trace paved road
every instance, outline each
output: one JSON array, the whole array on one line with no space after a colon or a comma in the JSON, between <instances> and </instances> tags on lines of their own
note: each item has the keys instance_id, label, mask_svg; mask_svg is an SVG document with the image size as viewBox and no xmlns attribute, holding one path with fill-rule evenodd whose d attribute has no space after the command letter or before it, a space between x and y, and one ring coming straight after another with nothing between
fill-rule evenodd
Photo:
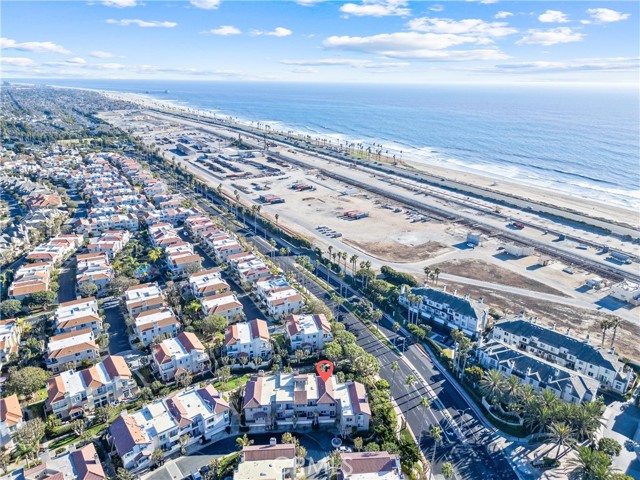
<instances>
[{"instance_id":1,"label":"paved road","mask_svg":"<svg viewBox=\"0 0 640 480\"><path fill-rule=\"evenodd\" d=\"M113 297L109 297L104 300L101 307L104 311L105 321L110 325L108 330L110 343L109 344L109 354L118 354L132 349L128 341L127 326L124 317L121 312L118 299Z\"/></svg>"},{"instance_id":2,"label":"paved road","mask_svg":"<svg viewBox=\"0 0 640 480\"><path fill-rule=\"evenodd\" d=\"M58 302L61 303L71 301L77 298L75 289L76 283L76 278L75 269L71 268L75 263L75 257L72 257L63 268L60 269L60 273L58 279L59 288L58 295Z\"/></svg>"},{"instance_id":3,"label":"paved road","mask_svg":"<svg viewBox=\"0 0 640 480\"><path fill-rule=\"evenodd\" d=\"M436 406L427 412L419 405L421 398L428 393L424 385L420 384L410 389L406 384L406 378L414 373L402 358L381 342L351 313L345 313L343 322L357 337L358 344L378 359L381 365L380 375L392 384L392 393L412 430L418 438L422 450L428 458L432 458L434 445L427 435L432 425L439 424L445 432L445 440L435 453L435 467L436 473L443 462L450 461L455 464L459 479L510 480L518 478L501 452L490 452L487 447L492 438L492 433L483 426L478 418L464 410L470 407L460 395L452 393L455 389L434 366L422 361L414 365L420 375L428 382L433 382L438 395L443 394L443 407L461 424L463 441L457 439L444 413ZM314 282L305 282L307 287L316 297L324 299L326 291ZM294 257L276 257L276 261L286 270L293 269ZM267 252L267 243L250 236L249 240L263 253ZM268 238L273 238L281 245L283 240L258 227L258 234ZM394 373L391 369L391 364L396 361L400 364L400 371ZM213 214L218 214L203 203L199 202L206 211ZM334 307L329 300L329 306Z\"/></svg>"},{"instance_id":4,"label":"paved road","mask_svg":"<svg viewBox=\"0 0 640 480\"><path fill-rule=\"evenodd\" d=\"M469 405L444 376L420 351L417 346L408 342L409 347L403 356L413 365L408 365L403 358L377 339L369 329L351 313L343 311L342 323L357 337L357 344L376 357L381 365L380 376L388 380L391 385L392 394L412 430L418 439L421 449L429 460L433 457L434 443L428 435L431 425L440 425L444 432L445 442L435 450L435 468L437 472L443 462L450 461L455 465L459 479L511 480L517 478L511 467L501 453L488 451L487 445L494 439L494 433L483 426L479 419L468 409ZM430 397L425 385L419 382L416 386L408 386L405 381L409 375L416 376L413 368L426 381L441 403L442 407L433 401L431 409L426 410L419 404L423 396ZM310 282L307 288L318 298L324 298L326 291L314 282ZM396 334L391 331L392 326L388 320L382 320L381 329L393 338ZM292 266L294 260L290 257L278 257L279 263L285 268ZM461 438L457 436L456 428L452 426L444 410L459 425ZM391 367L394 362L398 362L400 370L394 373ZM325 300L332 308L332 302Z\"/></svg>"},{"instance_id":5,"label":"paved road","mask_svg":"<svg viewBox=\"0 0 640 480\"><path fill-rule=\"evenodd\" d=\"M264 318L265 316L248 294L244 292L235 280L225 272L223 270L222 275L223 279L228 283L231 289L235 294L242 306L247 319L250 320L257 318ZM184 240L192 243L197 254L201 256L204 259L202 263L203 268L207 269L219 266L211 255L210 255L192 238L183 230L179 230L179 234Z\"/></svg>"}]
</instances>

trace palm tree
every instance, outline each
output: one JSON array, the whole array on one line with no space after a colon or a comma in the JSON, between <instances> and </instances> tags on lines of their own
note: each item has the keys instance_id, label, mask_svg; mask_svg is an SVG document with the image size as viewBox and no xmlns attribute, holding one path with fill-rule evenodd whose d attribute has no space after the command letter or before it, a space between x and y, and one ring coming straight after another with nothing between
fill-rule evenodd
<instances>
[{"instance_id":1,"label":"palm tree","mask_svg":"<svg viewBox=\"0 0 640 480\"><path fill-rule=\"evenodd\" d=\"M254 442L254 440L250 439L249 438L245 433L242 437L237 437L236 440L237 445L240 450L247 446L251 446Z\"/></svg>"},{"instance_id":2,"label":"palm tree","mask_svg":"<svg viewBox=\"0 0 640 480\"><path fill-rule=\"evenodd\" d=\"M442 271L438 268L435 268L433 272L434 278L436 283L436 287L438 284L439 276L441 272Z\"/></svg>"},{"instance_id":3,"label":"palm tree","mask_svg":"<svg viewBox=\"0 0 640 480\"><path fill-rule=\"evenodd\" d=\"M427 266L425 266L423 270L425 274L425 284L428 284L428 281L430 277L431 271L431 269Z\"/></svg>"},{"instance_id":4,"label":"palm tree","mask_svg":"<svg viewBox=\"0 0 640 480\"><path fill-rule=\"evenodd\" d=\"M487 397L492 405L496 403L498 399L502 396L503 388L505 380L502 374L498 370L493 369L486 371L479 383L480 389L483 395Z\"/></svg>"},{"instance_id":5,"label":"palm tree","mask_svg":"<svg viewBox=\"0 0 640 480\"><path fill-rule=\"evenodd\" d=\"M356 269L358 258L359 258L358 255L354 254L350 257L350 259L349 260L352 265L352 270L354 278L356 274Z\"/></svg>"},{"instance_id":6,"label":"palm tree","mask_svg":"<svg viewBox=\"0 0 640 480\"><path fill-rule=\"evenodd\" d=\"M612 322L611 317L606 317L608 318L601 319L599 323L600 331L601 329L602 333L601 347L605 346L604 345L607 330L608 330L613 326Z\"/></svg>"},{"instance_id":7,"label":"palm tree","mask_svg":"<svg viewBox=\"0 0 640 480\"><path fill-rule=\"evenodd\" d=\"M278 227L279 215L277 212L274 217L276 222L276 227Z\"/></svg>"},{"instance_id":8,"label":"palm tree","mask_svg":"<svg viewBox=\"0 0 640 480\"><path fill-rule=\"evenodd\" d=\"M411 375L408 375L405 381L405 383L409 388L411 390L417 382L416 378L414 375L410 374Z\"/></svg>"},{"instance_id":9,"label":"palm tree","mask_svg":"<svg viewBox=\"0 0 640 480\"><path fill-rule=\"evenodd\" d=\"M156 247L152 249L151 249L148 254L148 259L151 263L155 263L156 262L162 257L163 253L163 249L160 247Z\"/></svg>"},{"instance_id":10,"label":"palm tree","mask_svg":"<svg viewBox=\"0 0 640 480\"><path fill-rule=\"evenodd\" d=\"M392 372L393 372L392 385L391 390L392 390L395 383L396 374L400 369L400 367L398 361L393 361L390 367Z\"/></svg>"},{"instance_id":11,"label":"palm tree","mask_svg":"<svg viewBox=\"0 0 640 480\"><path fill-rule=\"evenodd\" d=\"M617 332L617 329L621 322L621 319L617 317L610 317L610 327L613 328L613 333L611 341L610 348L614 348L614 345Z\"/></svg>"},{"instance_id":12,"label":"palm tree","mask_svg":"<svg viewBox=\"0 0 640 480\"><path fill-rule=\"evenodd\" d=\"M451 462L444 462L441 467L441 472L443 476L444 476L446 480L451 480L455 474L453 466Z\"/></svg>"},{"instance_id":13,"label":"palm tree","mask_svg":"<svg viewBox=\"0 0 640 480\"><path fill-rule=\"evenodd\" d=\"M558 457L559 458L561 447L565 445L569 440L573 438L574 433L570 426L563 422L553 422L550 426L549 431L550 435L555 441L558 447L555 457L557 461Z\"/></svg>"},{"instance_id":14,"label":"palm tree","mask_svg":"<svg viewBox=\"0 0 640 480\"><path fill-rule=\"evenodd\" d=\"M587 447L577 447L577 457L568 460L568 465L575 467L572 473L575 477L584 480L607 480L612 478L611 459L603 452Z\"/></svg>"},{"instance_id":15,"label":"palm tree","mask_svg":"<svg viewBox=\"0 0 640 480\"><path fill-rule=\"evenodd\" d=\"M504 388L504 392L505 396L509 403L513 403L516 398L518 398L518 395L521 388L520 380L514 375L510 375L507 379Z\"/></svg>"},{"instance_id":16,"label":"palm tree","mask_svg":"<svg viewBox=\"0 0 640 480\"><path fill-rule=\"evenodd\" d=\"M431 402L428 397L424 396L426 397L422 397L420 402L420 406L427 410L431 408Z\"/></svg>"},{"instance_id":17,"label":"palm tree","mask_svg":"<svg viewBox=\"0 0 640 480\"><path fill-rule=\"evenodd\" d=\"M429 435L434 441L434 447L432 452L432 456L431 465L433 466L435 463L435 456L437 447L439 446L443 438L442 434L442 430L440 426L435 425L430 428ZM431 470L431 477L433 477L433 467Z\"/></svg>"}]
</instances>

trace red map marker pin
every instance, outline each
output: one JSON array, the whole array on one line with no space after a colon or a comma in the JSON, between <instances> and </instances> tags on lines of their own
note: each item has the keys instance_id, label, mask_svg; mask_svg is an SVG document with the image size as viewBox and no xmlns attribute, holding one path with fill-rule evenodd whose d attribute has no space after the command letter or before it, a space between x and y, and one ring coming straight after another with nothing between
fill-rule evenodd
<instances>
[{"instance_id":1,"label":"red map marker pin","mask_svg":"<svg viewBox=\"0 0 640 480\"><path fill-rule=\"evenodd\" d=\"M333 363L327 360L320 361L316 365L316 370L318 374L325 383L331 376L333 372L334 368Z\"/></svg>"}]
</instances>

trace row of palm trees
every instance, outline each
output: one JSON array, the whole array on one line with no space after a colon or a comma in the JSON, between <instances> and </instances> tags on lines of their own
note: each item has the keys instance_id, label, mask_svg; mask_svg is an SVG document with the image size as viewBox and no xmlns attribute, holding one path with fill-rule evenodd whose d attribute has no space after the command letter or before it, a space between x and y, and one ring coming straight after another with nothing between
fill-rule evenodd
<instances>
[{"instance_id":1,"label":"row of palm trees","mask_svg":"<svg viewBox=\"0 0 640 480\"><path fill-rule=\"evenodd\" d=\"M479 383L480 391L489 401L493 405L498 405L502 403L509 406L509 411L516 413L523 418L525 427L532 433L548 434L556 438L560 438L560 431L565 437L570 431L570 436L576 440L583 441L591 440L599 425L605 407L603 401L599 399L585 403L569 403L559 399L550 389L537 393L531 385L520 383L520 379L514 376L506 378L497 370L487 370Z\"/></svg>"}]
</instances>

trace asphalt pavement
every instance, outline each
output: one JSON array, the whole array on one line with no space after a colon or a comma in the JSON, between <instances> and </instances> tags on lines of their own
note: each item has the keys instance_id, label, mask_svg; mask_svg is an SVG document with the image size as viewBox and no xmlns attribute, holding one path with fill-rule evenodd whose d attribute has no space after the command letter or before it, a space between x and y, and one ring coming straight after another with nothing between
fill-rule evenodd
<instances>
[{"instance_id":1,"label":"asphalt pavement","mask_svg":"<svg viewBox=\"0 0 640 480\"><path fill-rule=\"evenodd\" d=\"M109 353L113 355L130 350L131 348L129 341L125 319L120 309L120 304L118 299L113 297L109 297L104 300L101 307L104 311L105 322L109 323Z\"/></svg>"}]
</instances>

